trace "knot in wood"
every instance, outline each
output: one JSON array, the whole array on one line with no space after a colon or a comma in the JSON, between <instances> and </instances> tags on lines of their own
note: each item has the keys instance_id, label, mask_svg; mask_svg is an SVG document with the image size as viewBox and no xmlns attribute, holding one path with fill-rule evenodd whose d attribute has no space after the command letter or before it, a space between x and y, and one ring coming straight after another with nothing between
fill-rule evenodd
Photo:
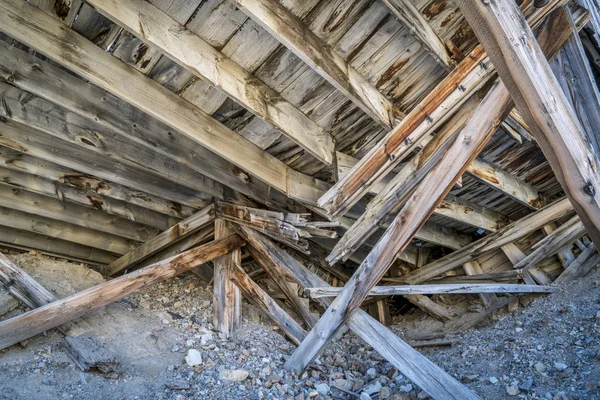
<instances>
[{"instance_id":1,"label":"knot in wood","mask_svg":"<svg viewBox=\"0 0 600 400\"><path fill-rule=\"evenodd\" d=\"M588 195L592 197L596 196L595 195L595 189L592 183L588 181L586 185L583 188L583 192Z\"/></svg>"}]
</instances>

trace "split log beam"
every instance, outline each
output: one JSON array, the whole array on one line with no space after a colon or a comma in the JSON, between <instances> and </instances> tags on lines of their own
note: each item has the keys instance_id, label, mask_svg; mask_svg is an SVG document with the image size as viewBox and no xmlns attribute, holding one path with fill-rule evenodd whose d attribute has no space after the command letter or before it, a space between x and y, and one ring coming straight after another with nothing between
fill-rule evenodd
<instances>
[{"instance_id":1,"label":"split log beam","mask_svg":"<svg viewBox=\"0 0 600 400\"><path fill-rule=\"evenodd\" d=\"M102 348L101 342L90 334L91 327L83 318L76 318L57 327L59 331L65 335L65 340L71 344L64 347L68 353L79 367L84 371L97 368L107 372L116 368L118 364L112 355ZM54 302L58 300L53 294L10 260L4 254L0 253L0 281L12 295L32 309ZM90 361L89 354L104 355L101 357L96 357ZM77 346L81 341L85 341L86 347Z\"/></svg>"},{"instance_id":2,"label":"split log beam","mask_svg":"<svg viewBox=\"0 0 600 400\"><path fill-rule=\"evenodd\" d=\"M142 0L90 0L89 2L98 11L119 24L149 45L159 49L172 60L185 67L199 77L205 79L252 112L281 131L284 135L322 162L328 165L333 162L334 152L334 140L332 135L324 130L316 123L245 69L151 4Z\"/></svg>"},{"instance_id":3,"label":"split log beam","mask_svg":"<svg viewBox=\"0 0 600 400\"><path fill-rule=\"evenodd\" d=\"M340 326L345 323L354 310L358 308L367 295L368 291L380 280L394 261L397 254L405 248L418 230L451 189L469 164L479 153L491 137L510 110L510 96L502 84L497 81L478 106L472 117L468 120L442 158L421 182L375 247L347 283L341 294L335 299L303 342L286 362L285 367L299 373L322 352Z\"/></svg>"},{"instance_id":4,"label":"split log beam","mask_svg":"<svg viewBox=\"0 0 600 400\"><path fill-rule=\"evenodd\" d=\"M185 220L179 222L172 227L150 239L113 262L107 267L106 276L112 276L121 271L134 265L171 245L211 223L215 218L214 205L211 204Z\"/></svg>"},{"instance_id":5,"label":"split log beam","mask_svg":"<svg viewBox=\"0 0 600 400\"><path fill-rule=\"evenodd\" d=\"M570 265L558 276L554 282L556 284L570 281L584 277L592 268L600 262L600 255L596 250L595 245L592 243L583 251L579 255L574 262Z\"/></svg>"},{"instance_id":6,"label":"split log beam","mask_svg":"<svg viewBox=\"0 0 600 400\"><path fill-rule=\"evenodd\" d=\"M425 284L423 285L380 286L373 287L368 294L370 296L384 296L407 295L421 294L425 295L442 294L468 294L491 293L549 293L555 291L555 287L547 286L516 284ZM343 288L325 287L320 287L316 288L307 288L304 293L312 298L333 297L337 297Z\"/></svg>"},{"instance_id":7,"label":"split log beam","mask_svg":"<svg viewBox=\"0 0 600 400\"><path fill-rule=\"evenodd\" d=\"M236 234L223 239L214 241L158 263L101 284L4 321L0 322L0 350L58 326L150 286L155 283L178 275L195 267L232 251L244 245L244 241Z\"/></svg>"},{"instance_id":8,"label":"split log beam","mask_svg":"<svg viewBox=\"0 0 600 400\"><path fill-rule=\"evenodd\" d=\"M30 4L19 0L5 0L0 5L0 29L8 35L47 56L83 77L128 102L187 136L198 144L215 153L279 191L296 199L315 203L314 179L292 170L281 161L218 122L212 117L133 68L114 57L61 23ZM71 49L69 53L64 52L65 47ZM310 187L304 190L307 183Z\"/></svg>"},{"instance_id":9,"label":"split log beam","mask_svg":"<svg viewBox=\"0 0 600 400\"><path fill-rule=\"evenodd\" d=\"M497 250L506 245L526 236L552 222L573 212L573 207L567 198L555 202L519 220L514 222L498 231L487 236L461 249L447 255L426 265L419 269L410 272L400 278L405 284L418 284L422 283L461 266L468 262L476 259L483 254L492 251Z\"/></svg>"},{"instance_id":10,"label":"split log beam","mask_svg":"<svg viewBox=\"0 0 600 400\"><path fill-rule=\"evenodd\" d=\"M227 338L235 336L241 324L241 296L240 289L233 283L232 278L235 268L241 266L241 249L236 249L229 253L216 258L213 262L214 269L213 288L213 327ZM214 232L215 240L222 239L236 233L231 225L223 219L217 218L215 222Z\"/></svg>"},{"instance_id":11,"label":"split log beam","mask_svg":"<svg viewBox=\"0 0 600 400\"><path fill-rule=\"evenodd\" d=\"M586 142L586 134L561 89L529 26L517 5L511 0L498 0L488 3L459 0L458 4L488 53L502 80L509 90L517 107L521 112L562 187L567 194L594 243L600 247L600 177L598 173L600 161Z\"/></svg>"},{"instance_id":12,"label":"split log beam","mask_svg":"<svg viewBox=\"0 0 600 400\"><path fill-rule=\"evenodd\" d=\"M250 228L240 225L235 225L236 232L246 240L251 245L247 247L248 251L285 295L287 299L292 305L295 312L303 319L307 326L311 327L315 325L316 319L305 304L301 302L297 292L290 287L287 283L289 277L281 267L279 262L275 257L272 246L277 246L270 243L266 238Z\"/></svg>"},{"instance_id":13,"label":"split log beam","mask_svg":"<svg viewBox=\"0 0 600 400\"><path fill-rule=\"evenodd\" d=\"M395 118L402 117L402 115L394 115L393 104L384 96L373 85L351 66L336 52L326 44L299 19L276 0L232 0L234 4L243 11L325 79L379 124L389 129L394 125Z\"/></svg>"},{"instance_id":14,"label":"split log beam","mask_svg":"<svg viewBox=\"0 0 600 400\"><path fill-rule=\"evenodd\" d=\"M494 68L482 47L478 46L433 90L383 139L367 153L345 178L339 181L319 199L318 204L332 215L338 215L347 211L369 191L371 187L382 179L428 136L432 134L459 109L461 105L494 76ZM553 10L563 4L565 0L553 0L550 4L541 9L534 8L531 2L527 5L526 14L530 23L536 27Z\"/></svg>"},{"instance_id":15,"label":"split log beam","mask_svg":"<svg viewBox=\"0 0 600 400\"><path fill-rule=\"evenodd\" d=\"M371 346L403 374L432 397L441 399L470 400L479 399L479 397L403 341L390 330L370 316L363 310L357 309L347 323L349 328L362 339ZM294 279L302 289L317 287L329 286L325 281L267 238L263 236L260 238L267 242L274 259L290 278ZM256 237L261 235L257 234L248 237L248 245L260 244L259 240L255 242ZM324 298L319 300L324 307L328 307L331 303L329 299Z\"/></svg>"},{"instance_id":16,"label":"split log beam","mask_svg":"<svg viewBox=\"0 0 600 400\"><path fill-rule=\"evenodd\" d=\"M440 37L435 32L430 25L411 0L382 0L396 19L406 27L416 39L426 47L432 55L445 69L450 70L457 64L447 47Z\"/></svg>"},{"instance_id":17,"label":"split log beam","mask_svg":"<svg viewBox=\"0 0 600 400\"><path fill-rule=\"evenodd\" d=\"M257 284L253 281L239 265L235 265L233 270L232 279L235 284L241 291L244 297L249 301L265 312L282 331L298 346L308 333L282 308Z\"/></svg>"}]
</instances>

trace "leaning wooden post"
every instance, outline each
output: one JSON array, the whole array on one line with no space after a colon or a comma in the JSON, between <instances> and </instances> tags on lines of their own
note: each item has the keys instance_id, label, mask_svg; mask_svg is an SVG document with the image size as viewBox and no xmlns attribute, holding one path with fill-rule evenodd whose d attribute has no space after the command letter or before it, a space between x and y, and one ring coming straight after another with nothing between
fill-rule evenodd
<instances>
[{"instance_id":1,"label":"leaning wooden post","mask_svg":"<svg viewBox=\"0 0 600 400\"><path fill-rule=\"evenodd\" d=\"M498 73L531 130L557 178L581 219L585 227L596 246L600 246L600 162L593 152L590 144L576 114L570 106L535 37L520 9L513 0L476 1L468 0L457 0L458 4L488 54Z\"/></svg>"},{"instance_id":2,"label":"leaning wooden post","mask_svg":"<svg viewBox=\"0 0 600 400\"><path fill-rule=\"evenodd\" d=\"M135 292L146 288L155 283L178 275L199 265L231 252L246 244L238 235L232 235L226 238L213 241L152 265L93 287L68 297L53 302L7 320L0 322L0 350L4 348L66 323L87 313L125 297Z\"/></svg>"},{"instance_id":3,"label":"leaning wooden post","mask_svg":"<svg viewBox=\"0 0 600 400\"><path fill-rule=\"evenodd\" d=\"M510 110L510 97L506 89L501 83L497 82L482 101L440 161L428 174L417 188L380 240L312 330L303 342L287 361L285 367L299 373L320 354L336 332L347 320L367 296L369 291L382 277L396 258L397 254L403 250L450 190L469 164L479 153Z\"/></svg>"},{"instance_id":4,"label":"leaning wooden post","mask_svg":"<svg viewBox=\"0 0 600 400\"><path fill-rule=\"evenodd\" d=\"M232 278L233 272L235 267L241 265L241 249L236 249L230 253L222 256L214 260L213 299L213 324L216 330L224 335L228 338L235 335L240 325L241 319L241 296L239 288L233 283ZM221 239L235 233L229 223L218 217L215 221L215 240Z\"/></svg>"}]
</instances>

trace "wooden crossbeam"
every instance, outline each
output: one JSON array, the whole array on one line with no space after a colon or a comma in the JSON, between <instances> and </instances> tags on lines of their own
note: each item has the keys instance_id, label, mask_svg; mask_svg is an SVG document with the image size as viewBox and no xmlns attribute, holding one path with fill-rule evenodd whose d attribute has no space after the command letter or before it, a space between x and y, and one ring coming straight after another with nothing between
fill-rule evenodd
<instances>
[{"instance_id":1,"label":"wooden crossbeam","mask_svg":"<svg viewBox=\"0 0 600 400\"><path fill-rule=\"evenodd\" d=\"M279 160L223 125L201 110L101 49L86 39L30 4L19 0L7 0L0 4L0 29L13 38L42 53L104 89L114 94L182 133L200 145L215 153L279 191L296 199L314 203L315 199L312 184L309 191L303 190L304 185L313 183L312 179L292 170ZM63 48L70 48L72 52L64 53Z\"/></svg>"},{"instance_id":2,"label":"wooden crossbeam","mask_svg":"<svg viewBox=\"0 0 600 400\"><path fill-rule=\"evenodd\" d=\"M412 348L386 327L370 316L363 310L357 309L348 321L348 327L356 334L385 358L404 375L434 398L463 400L480 399L477 395L461 384L440 368ZM267 238L262 235L262 240L266 241L274 259L289 278L295 280L301 288L330 286L324 280L286 252L281 249ZM324 307L328 307L331 303L329 299L324 298L319 300ZM248 236L248 244L253 245L259 242L254 242L255 235Z\"/></svg>"},{"instance_id":3,"label":"wooden crossbeam","mask_svg":"<svg viewBox=\"0 0 600 400\"><path fill-rule=\"evenodd\" d=\"M555 291L554 287L548 286L512 284L428 284L426 285L383 286L376 286L371 289L368 294L370 296L385 296L423 294L429 295L438 294L469 294L492 293L549 293ZM337 297L343 288L325 287L319 287L317 288L307 288L304 293L312 298L331 297Z\"/></svg>"},{"instance_id":4,"label":"wooden crossbeam","mask_svg":"<svg viewBox=\"0 0 600 400\"><path fill-rule=\"evenodd\" d=\"M0 322L0 350L77 318L89 312L102 307L147 287L157 282L176 276L201 264L228 253L244 245L244 241L238 235L233 235L226 238L214 241L163 261L93 287L4 321Z\"/></svg>"},{"instance_id":5,"label":"wooden crossbeam","mask_svg":"<svg viewBox=\"0 0 600 400\"><path fill-rule=\"evenodd\" d=\"M351 66L329 46L327 45L298 18L277 1L271 0L235 0L234 4L238 7L312 68L378 123L389 129L394 125L394 119L402 115L394 115L392 103L384 96L367 80Z\"/></svg>"},{"instance_id":6,"label":"wooden crossbeam","mask_svg":"<svg viewBox=\"0 0 600 400\"><path fill-rule=\"evenodd\" d=\"M417 8L411 0L382 0L396 19L404 25L419 42L423 44L437 61L449 71L457 64L453 58L447 47L440 37L435 32L431 26Z\"/></svg>"},{"instance_id":7,"label":"wooden crossbeam","mask_svg":"<svg viewBox=\"0 0 600 400\"><path fill-rule=\"evenodd\" d=\"M170 58L223 91L265 121L273 125L289 138L325 164L333 163L334 141L332 136L294 106L279 95L242 67L170 17L148 2L139 0L114 1L110 0L92 0L88 2L98 11L112 19L148 44L159 49Z\"/></svg>"},{"instance_id":8,"label":"wooden crossbeam","mask_svg":"<svg viewBox=\"0 0 600 400\"><path fill-rule=\"evenodd\" d=\"M342 292L334 301L302 343L285 364L286 368L291 369L298 373L304 370L308 364L318 356L335 332L361 304L370 289L381 279L395 259L396 254L406 247L416 232L452 188L467 166L478 154L496 130L498 122L503 120L510 110L510 97L503 85L497 82L478 106L474 116L467 121L443 157L421 182L375 247L347 283Z\"/></svg>"},{"instance_id":9,"label":"wooden crossbeam","mask_svg":"<svg viewBox=\"0 0 600 400\"><path fill-rule=\"evenodd\" d=\"M453 115L456 110L494 75L494 69L482 46L478 46L433 90L391 131L361 159L345 178L340 180L320 198L318 204L334 216L345 212L369 191L371 187L385 177L397 164L420 144L424 138L430 135ZM532 26L537 26L551 11L564 4L564 0L553 0L549 5L540 9L534 8L531 2L527 4L526 14Z\"/></svg>"},{"instance_id":10,"label":"wooden crossbeam","mask_svg":"<svg viewBox=\"0 0 600 400\"><path fill-rule=\"evenodd\" d=\"M108 276L112 276L121 271L136 264L182 239L190 235L214 221L215 216L214 205L211 205L197 212L197 213L155 236L108 265L105 274Z\"/></svg>"},{"instance_id":11,"label":"wooden crossbeam","mask_svg":"<svg viewBox=\"0 0 600 400\"><path fill-rule=\"evenodd\" d=\"M561 90L539 45L518 6L512 0L498 0L489 4L460 0L458 4L481 42L488 52L493 63L536 139L562 187L573 204L594 243L600 246L600 176L598 172L600 161L585 142L585 132Z\"/></svg>"},{"instance_id":12,"label":"wooden crossbeam","mask_svg":"<svg viewBox=\"0 0 600 400\"><path fill-rule=\"evenodd\" d=\"M556 284L570 281L584 277L588 272L600 262L600 255L596 250L595 245L592 243L583 251L579 255L574 262L570 265L558 276L554 282Z\"/></svg>"}]
</instances>

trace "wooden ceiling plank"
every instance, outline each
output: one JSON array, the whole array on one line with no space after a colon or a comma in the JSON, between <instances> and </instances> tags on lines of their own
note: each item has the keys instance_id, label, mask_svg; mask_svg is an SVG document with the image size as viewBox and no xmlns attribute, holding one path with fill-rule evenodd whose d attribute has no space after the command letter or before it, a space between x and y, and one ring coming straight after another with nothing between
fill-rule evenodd
<instances>
[{"instance_id":1,"label":"wooden ceiling plank","mask_svg":"<svg viewBox=\"0 0 600 400\"><path fill-rule=\"evenodd\" d=\"M600 167L600 162L586 141L586 135L576 114L570 106L537 41L518 6L512 0L499 0L485 4L478 2L459 0L458 4L471 25L480 41L487 50L500 76L511 94L517 107L522 114L557 178L573 205L596 246L600 246ZM574 25L571 32L576 32Z\"/></svg>"}]
</instances>

